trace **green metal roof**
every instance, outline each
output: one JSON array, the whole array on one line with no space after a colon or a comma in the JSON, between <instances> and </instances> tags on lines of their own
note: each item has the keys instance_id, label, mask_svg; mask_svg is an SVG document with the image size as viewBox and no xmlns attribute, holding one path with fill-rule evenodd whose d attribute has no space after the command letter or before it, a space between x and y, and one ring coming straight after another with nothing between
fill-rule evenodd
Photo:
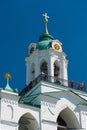
<instances>
[{"instance_id":1,"label":"green metal roof","mask_svg":"<svg viewBox=\"0 0 87 130\"><path fill-rule=\"evenodd\" d=\"M73 94L75 98L78 97L77 101L78 99L78 104L76 105L78 105L82 104L87 105L87 101L81 97L77 94L72 91L68 90L68 91L64 91L59 92L57 91L51 92L39 93L34 95L28 96L24 98L22 97L19 102L24 103L28 105L31 105L29 104L33 105L40 106L41 102L41 97L43 96L47 98L51 98L55 100L59 100L60 98L59 97L61 96L57 96L61 93L62 95L62 93L66 93L67 95L67 92L69 92L70 96L71 95Z\"/></svg>"},{"instance_id":2,"label":"green metal roof","mask_svg":"<svg viewBox=\"0 0 87 130\"><path fill-rule=\"evenodd\" d=\"M54 39L53 36L52 36L48 34L44 34L39 37L39 42L45 40L53 40Z\"/></svg>"},{"instance_id":3,"label":"green metal roof","mask_svg":"<svg viewBox=\"0 0 87 130\"><path fill-rule=\"evenodd\" d=\"M36 48L39 50L43 50L48 49L51 47L51 43L53 39L54 38L50 35L48 34L44 34L40 36L39 41Z\"/></svg>"}]
</instances>

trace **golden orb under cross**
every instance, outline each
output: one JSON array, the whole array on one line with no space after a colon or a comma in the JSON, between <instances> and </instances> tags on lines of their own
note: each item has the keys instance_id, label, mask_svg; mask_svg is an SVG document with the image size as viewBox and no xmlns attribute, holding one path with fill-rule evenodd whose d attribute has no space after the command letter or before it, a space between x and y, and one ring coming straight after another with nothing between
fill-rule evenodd
<instances>
[{"instance_id":1,"label":"golden orb under cross","mask_svg":"<svg viewBox=\"0 0 87 130\"><path fill-rule=\"evenodd\" d=\"M6 73L5 76L6 79L10 79L11 78L11 74L10 73Z\"/></svg>"}]
</instances>

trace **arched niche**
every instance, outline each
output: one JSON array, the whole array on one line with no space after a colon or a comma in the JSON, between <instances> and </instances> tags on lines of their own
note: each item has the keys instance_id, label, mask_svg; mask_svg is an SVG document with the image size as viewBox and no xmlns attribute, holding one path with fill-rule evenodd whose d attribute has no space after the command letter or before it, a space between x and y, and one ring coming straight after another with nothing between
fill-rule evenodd
<instances>
[{"instance_id":1,"label":"arched niche","mask_svg":"<svg viewBox=\"0 0 87 130\"><path fill-rule=\"evenodd\" d=\"M60 112L59 116L58 116L57 121L58 127L57 125L57 130L69 130L80 129L80 125L78 120L74 112L67 107L68 108L66 108Z\"/></svg>"},{"instance_id":2,"label":"arched niche","mask_svg":"<svg viewBox=\"0 0 87 130\"><path fill-rule=\"evenodd\" d=\"M6 111L7 115L6 118L10 120L14 119L13 118L14 111L13 106L9 105L7 105Z\"/></svg>"},{"instance_id":3,"label":"arched niche","mask_svg":"<svg viewBox=\"0 0 87 130\"><path fill-rule=\"evenodd\" d=\"M33 62L31 65L31 70L30 68L31 75L30 73L31 77L31 81L35 79L35 64Z\"/></svg>"},{"instance_id":4,"label":"arched niche","mask_svg":"<svg viewBox=\"0 0 87 130\"><path fill-rule=\"evenodd\" d=\"M58 78L60 74L60 67L58 62L57 59L54 63L54 78L57 79L58 79Z\"/></svg>"},{"instance_id":5,"label":"arched niche","mask_svg":"<svg viewBox=\"0 0 87 130\"><path fill-rule=\"evenodd\" d=\"M20 117L18 124L18 130L38 130L39 127L38 126L37 120L35 118L31 113L26 113Z\"/></svg>"},{"instance_id":6,"label":"arched niche","mask_svg":"<svg viewBox=\"0 0 87 130\"><path fill-rule=\"evenodd\" d=\"M40 66L40 70L42 74L44 74L48 75L48 66L46 61L44 60L42 60Z\"/></svg>"},{"instance_id":7,"label":"arched niche","mask_svg":"<svg viewBox=\"0 0 87 130\"><path fill-rule=\"evenodd\" d=\"M28 51L29 55L33 53L36 49L36 43L31 43L29 46L29 53Z\"/></svg>"},{"instance_id":8,"label":"arched niche","mask_svg":"<svg viewBox=\"0 0 87 130\"><path fill-rule=\"evenodd\" d=\"M30 52L31 55L34 51L36 49L33 47L31 47Z\"/></svg>"}]
</instances>

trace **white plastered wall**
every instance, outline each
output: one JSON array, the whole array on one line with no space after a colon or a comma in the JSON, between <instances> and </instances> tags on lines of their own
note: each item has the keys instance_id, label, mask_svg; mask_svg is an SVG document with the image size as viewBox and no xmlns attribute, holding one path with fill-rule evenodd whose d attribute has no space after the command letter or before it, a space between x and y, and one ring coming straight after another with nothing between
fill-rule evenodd
<instances>
[{"instance_id":1,"label":"white plastered wall","mask_svg":"<svg viewBox=\"0 0 87 130\"><path fill-rule=\"evenodd\" d=\"M18 130L18 123L21 117L22 116L27 113L29 113L34 117L38 124L38 129L40 129L40 126L39 115L40 117L39 112L40 112L39 108L36 108L31 106L18 103L19 97L18 95L12 92L3 91L2 94L1 102L1 106L0 113L1 111L0 119L1 117L0 124L0 130Z\"/></svg>"},{"instance_id":2,"label":"white plastered wall","mask_svg":"<svg viewBox=\"0 0 87 130\"><path fill-rule=\"evenodd\" d=\"M58 61L58 62L60 69L60 76L58 76L62 79L68 80L67 68L68 62L66 59L66 57L65 53L58 53L51 49L47 50L38 51L40 50L38 50L36 51L28 57L26 57L26 84L28 85L30 81L34 80L32 78L31 80L31 75L30 71L31 73L31 67L33 63L35 66L35 77L39 76L41 74L40 69L41 62L43 61L43 60L47 62L48 68L48 75L50 76L54 76L54 62L57 61Z\"/></svg>"}]
</instances>

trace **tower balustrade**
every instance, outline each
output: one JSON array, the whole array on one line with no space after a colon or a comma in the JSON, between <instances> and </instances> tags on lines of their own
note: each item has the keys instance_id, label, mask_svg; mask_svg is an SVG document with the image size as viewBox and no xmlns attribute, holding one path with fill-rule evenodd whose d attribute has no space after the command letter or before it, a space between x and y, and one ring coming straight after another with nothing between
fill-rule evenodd
<instances>
[{"instance_id":1,"label":"tower balustrade","mask_svg":"<svg viewBox=\"0 0 87 130\"><path fill-rule=\"evenodd\" d=\"M55 76L55 77L44 74L41 74L37 77L26 86L25 87L19 94L21 96L25 95L27 92L37 85L40 81L44 81L47 82L52 83L61 87L61 86L73 89L82 90L80 91L85 91L85 83L80 83L76 82L73 80L69 80L61 79Z\"/></svg>"}]
</instances>

